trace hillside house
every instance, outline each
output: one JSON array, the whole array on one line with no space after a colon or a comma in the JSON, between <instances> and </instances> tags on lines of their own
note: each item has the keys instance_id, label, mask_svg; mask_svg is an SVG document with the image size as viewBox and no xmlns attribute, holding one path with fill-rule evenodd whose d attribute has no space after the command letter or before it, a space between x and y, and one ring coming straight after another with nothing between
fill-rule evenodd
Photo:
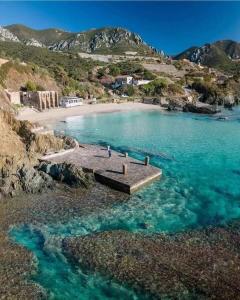
<instances>
[{"instance_id":1,"label":"hillside house","mask_svg":"<svg viewBox=\"0 0 240 300\"><path fill-rule=\"evenodd\" d=\"M135 79L131 76L120 76L122 77L117 77L115 82L116 83L112 84L112 88L114 89L118 88L122 86L129 85L133 85L138 86L147 84L153 80L136 79Z\"/></svg>"},{"instance_id":2,"label":"hillside house","mask_svg":"<svg viewBox=\"0 0 240 300\"><path fill-rule=\"evenodd\" d=\"M116 78L115 82L112 86L112 88L114 88L115 89L125 85L132 85L133 83L133 77L131 76L120 76Z\"/></svg>"}]
</instances>

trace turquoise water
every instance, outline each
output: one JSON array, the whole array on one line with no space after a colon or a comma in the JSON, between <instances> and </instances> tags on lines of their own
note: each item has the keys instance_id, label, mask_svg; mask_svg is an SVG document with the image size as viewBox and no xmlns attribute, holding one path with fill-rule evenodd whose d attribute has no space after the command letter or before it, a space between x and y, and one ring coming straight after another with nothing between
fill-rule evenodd
<instances>
[{"instance_id":1,"label":"turquoise water","mask_svg":"<svg viewBox=\"0 0 240 300\"><path fill-rule=\"evenodd\" d=\"M60 244L62 237L113 229L122 229L140 232L174 232L191 228L219 224L240 216L240 157L239 153L240 145L240 109L225 113L229 118L225 120L219 120L215 117L211 117L180 113L138 112L102 114L80 117L69 118L66 123L59 123L55 128L73 136L81 142L109 145L113 148L120 151L128 151L131 156L142 159L149 154L152 164L163 169L163 178L159 180L130 197L129 201L107 208L100 216L97 212L78 219L70 219L67 224L49 224L44 226L28 225L13 230L11 234L14 239L33 251L38 259L39 271L33 278L50 292L51 297L55 299L140 299L137 295L129 289L100 276L71 266L61 254Z\"/></svg>"}]
</instances>

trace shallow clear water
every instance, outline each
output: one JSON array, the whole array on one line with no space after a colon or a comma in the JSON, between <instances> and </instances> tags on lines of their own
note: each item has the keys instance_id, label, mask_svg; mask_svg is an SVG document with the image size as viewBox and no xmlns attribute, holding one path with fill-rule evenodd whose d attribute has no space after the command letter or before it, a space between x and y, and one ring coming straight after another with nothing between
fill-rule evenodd
<instances>
[{"instance_id":1,"label":"shallow clear water","mask_svg":"<svg viewBox=\"0 0 240 300\"><path fill-rule=\"evenodd\" d=\"M55 128L77 138L80 142L106 144L117 150L128 151L130 155L143 160L146 154L150 156L151 163L163 169L163 178L159 180L132 196L129 201L107 209L100 215L94 213L80 219L69 220L67 224L53 224L39 228L30 225L15 229L11 233L15 240L32 250L38 258L39 266L39 273L33 278L50 291L53 298L62 299L134 299L139 297L130 290L122 287L98 275L86 274L81 270L72 268L62 255L60 249L61 238L68 235L84 234L111 229L122 229L145 232L174 232L185 229L221 223L240 216L240 157L239 153L240 145L240 109L226 113L228 120L219 120L215 117L211 117L179 113L139 112L101 114L67 119L67 123L59 123Z\"/></svg>"}]
</instances>

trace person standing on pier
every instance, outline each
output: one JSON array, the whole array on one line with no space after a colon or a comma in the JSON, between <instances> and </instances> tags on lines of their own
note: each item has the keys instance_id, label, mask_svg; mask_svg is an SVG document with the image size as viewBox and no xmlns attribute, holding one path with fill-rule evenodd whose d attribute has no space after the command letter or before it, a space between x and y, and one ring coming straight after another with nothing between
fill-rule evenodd
<instances>
[{"instance_id":1,"label":"person standing on pier","mask_svg":"<svg viewBox=\"0 0 240 300\"><path fill-rule=\"evenodd\" d=\"M109 157L110 159L111 157L111 150L109 145L107 148L108 153Z\"/></svg>"}]
</instances>

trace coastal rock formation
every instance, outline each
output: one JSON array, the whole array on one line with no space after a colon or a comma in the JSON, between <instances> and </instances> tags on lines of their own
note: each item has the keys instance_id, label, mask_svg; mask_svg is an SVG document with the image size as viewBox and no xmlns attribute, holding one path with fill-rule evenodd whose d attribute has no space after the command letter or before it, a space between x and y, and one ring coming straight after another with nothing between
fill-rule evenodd
<instances>
[{"instance_id":1,"label":"coastal rock formation","mask_svg":"<svg viewBox=\"0 0 240 300\"><path fill-rule=\"evenodd\" d=\"M198 104L194 104L188 103L183 106L183 110L184 112L188 112L204 114L214 114L218 112L220 111L216 108L216 106L211 105L202 103Z\"/></svg>"},{"instance_id":2,"label":"coastal rock formation","mask_svg":"<svg viewBox=\"0 0 240 300\"><path fill-rule=\"evenodd\" d=\"M185 102L182 98L170 99L171 98L167 99L167 103L169 104L166 105L168 110L171 111L182 111L185 104L186 104L186 100Z\"/></svg>"},{"instance_id":3,"label":"coastal rock formation","mask_svg":"<svg viewBox=\"0 0 240 300\"><path fill-rule=\"evenodd\" d=\"M0 138L1 142L0 153L0 195L7 196L9 195L14 196L17 192L22 191L29 193L34 193L43 191L44 189L53 187L54 182L52 178L57 179L61 177L61 181L65 182L71 185L78 186L88 186L89 183L87 175L83 174L82 170L76 169L72 166L66 165L51 167L49 175L41 169L43 166L39 169L36 167L39 163L38 159L45 153L58 151L62 149L68 149L72 147L74 143L74 139L67 137L56 137L49 134L45 135L32 132L33 125L26 121L17 121L11 113L4 111L0 111Z\"/></svg>"},{"instance_id":4,"label":"coastal rock formation","mask_svg":"<svg viewBox=\"0 0 240 300\"><path fill-rule=\"evenodd\" d=\"M92 181L92 179L90 175L83 172L82 168L79 168L72 164L62 163L53 163L44 161L39 165L38 170L44 172L49 175L54 179L68 184L71 186L78 187L83 187L88 188Z\"/></svg>"},{"instance_id":5,"label":"coastal rock formation","mask_svg":"<svg viewBox=\"0 0 240 300\"><path fill-rule=\"evenodd\" d=\"M12 173L8 174L8 176L3 176L0 187L0 194L7 196L8 195L14 196L15 195L17 191L23 191L29 193L33 193L42 192L44 189L53 187L53 182L52 178L43 172L39 172L36 170L30 165L23 165L21 168L17 168L14 174Z\"/></svg>"},{"instance_id":6,"label":"coastal rock formation","mask_svg":"<svg viewBox=\"0 0 240 300\"><path fill-rule=\"evenodd\" d=\"M239 289L240 275L239 271L240 265L240 243L239 224L227 228L221 227L195 231L172 235L149 235L138 234L122 231L112 231L94 234L81 237L69 238L65 238L62 243L62 247L66 256L81 266L90 270L99 272L129 286L133 287L136 291L150 295L155 299L240 299L240 287Z\"/></svg>"},{"instance_id":7,"label":"coastal rock formation","mask_svg":"<svg viewBox=\"0 0 240 300\"><path fill-rule=\"evenodd\" d=\"M52 186L52 179L44 173L34 169L34 166L37 162L37 154L29 153L27 150L27 145L30 141L32 135L30 130L31 124L27 122L22 122L18 121L9 113L0 111L0 138L1 142L0 153L0 195L14 195L18 191L23 191L32 193L41 191L45 188Z\"/></svg>"}]
</instances>

